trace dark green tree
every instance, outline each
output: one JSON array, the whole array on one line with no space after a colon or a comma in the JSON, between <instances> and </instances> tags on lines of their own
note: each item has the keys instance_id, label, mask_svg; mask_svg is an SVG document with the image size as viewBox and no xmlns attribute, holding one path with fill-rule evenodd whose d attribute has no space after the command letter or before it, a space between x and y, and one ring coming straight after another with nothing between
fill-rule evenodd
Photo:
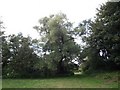
<instances>
[{"instance_id":1,"label":"dark green tree","mask_svg":"<svg viewBox=\"0 0 120 90\"><path fill-rule=\"evenodd\" d=\"M1 30L6 28L3 26L3 23L0 19L0 75L2 75L2 40L6 37L4 35L4 31Z\"/></svg>"},{"instance_id":2,"label":"dark green tree","mask_svg":"<svg viewBox=\"0 0 120 90\"><path fill-rule=\"evenodd\" d=\"M104 68L111 69L119 69L120 65L120 33L120 2L108 2L102 5L101 5L100 9L98 9L97 8L98 12L96 15L95 20L89 23L90 27L89 29L91 32L88 38L86 38L86 42L88 46L87 50L87 54L89 62L91 68L98 69L106 69Z\"/></svg>"},{"instance_id":3,"label":"dark green tree","mask_svg":"<svg viewBox=\"0 0 120 90\"><path fill-rule=\"evenodd\" d=\"M2 54L3 62L2 67L3 65L3 76L15 78L13 77L32 77L33 74L31 73L34 73L35 70L34 69L35 65L39 59L38 58L38 57L34 51L32 47L32 41L30 37L23 37L21 33L17 35L10 35L5 39L3 41L2 46L3 44L2 50Z\"/></svg>"}]
</instances>

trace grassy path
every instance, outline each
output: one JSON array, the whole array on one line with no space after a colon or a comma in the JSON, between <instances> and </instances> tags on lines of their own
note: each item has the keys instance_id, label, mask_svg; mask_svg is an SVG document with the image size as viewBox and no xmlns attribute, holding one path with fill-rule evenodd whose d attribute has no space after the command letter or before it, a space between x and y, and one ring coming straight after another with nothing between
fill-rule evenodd
<instances>
[{"instance_id":1,"label":"grassy path","mask_svg":"<svg viewBox=\"0 0 120 90\"><path fill-rule=\"evenodd\" d=\"M2 83L2 87L5 88L118 88L118 80L117 75L119 74L112 72L114 73L107 73L96 75L89 75L91 76L85 75L77 75L68 77L48 78L50 79L3 79Z\"/></svg>"}]
</instances>

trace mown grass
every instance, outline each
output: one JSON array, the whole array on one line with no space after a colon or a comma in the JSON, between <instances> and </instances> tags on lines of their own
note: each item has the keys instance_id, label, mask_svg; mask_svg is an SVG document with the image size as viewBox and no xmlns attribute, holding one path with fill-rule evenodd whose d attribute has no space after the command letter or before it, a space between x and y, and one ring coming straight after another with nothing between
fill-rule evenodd
<instances>
[{"instance_id":1,"label":"mown grass","mask_svg":"<svg viewBox=\"0 0 120 90\"><path fill-rule=\"evenodd\" d=\"M43 79L3 79L2 83L2 87L5 88L118 88L118 72L103 72L105 73L100 73L89 75L84 74L71 76L67 77L59 77Z\"/></svg>"}]
</instances>

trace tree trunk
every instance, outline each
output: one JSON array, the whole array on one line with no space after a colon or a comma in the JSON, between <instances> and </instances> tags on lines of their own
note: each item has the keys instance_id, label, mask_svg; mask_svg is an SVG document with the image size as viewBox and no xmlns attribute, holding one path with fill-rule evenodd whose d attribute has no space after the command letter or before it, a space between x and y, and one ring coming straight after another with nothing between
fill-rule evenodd
<instances>
[{"instance_id":1,"label":"tree trunk","mask_svg":"<svg viewBox=\"0 0 120 90\"><path fill-rule=\"evenodd\" d=\"M59 62L57 68L57 74L61 74L59 75L64 74L65 74L65 72L64 65L62 59L63 61L63 57Z\"/></svg>"}]
</instances>

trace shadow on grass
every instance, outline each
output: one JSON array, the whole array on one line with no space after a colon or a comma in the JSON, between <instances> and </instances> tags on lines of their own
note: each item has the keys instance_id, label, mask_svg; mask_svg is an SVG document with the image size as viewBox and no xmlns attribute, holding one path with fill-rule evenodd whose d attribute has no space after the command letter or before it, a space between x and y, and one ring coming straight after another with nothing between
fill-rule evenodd
<instances>
[{"instance_id":1,"label":"shadow on grass","mask_svg":"<svg viewBox=\"0 0 120 90\"><path fill-rule=\"evenodd\" d=\"M74 75L76 74L72 75L67 75L55 76L43 77L36 77L28 78L30 77L17 78L1 78L4 79L14 79L12 80L17 79L23 80L22 79L24 80L25 79L34 79L32 80L37 79L58 79L62 78L60 79L65 78L84 78L89 76L86 74L80 74Z\"/></svg>"}]
</instances>

